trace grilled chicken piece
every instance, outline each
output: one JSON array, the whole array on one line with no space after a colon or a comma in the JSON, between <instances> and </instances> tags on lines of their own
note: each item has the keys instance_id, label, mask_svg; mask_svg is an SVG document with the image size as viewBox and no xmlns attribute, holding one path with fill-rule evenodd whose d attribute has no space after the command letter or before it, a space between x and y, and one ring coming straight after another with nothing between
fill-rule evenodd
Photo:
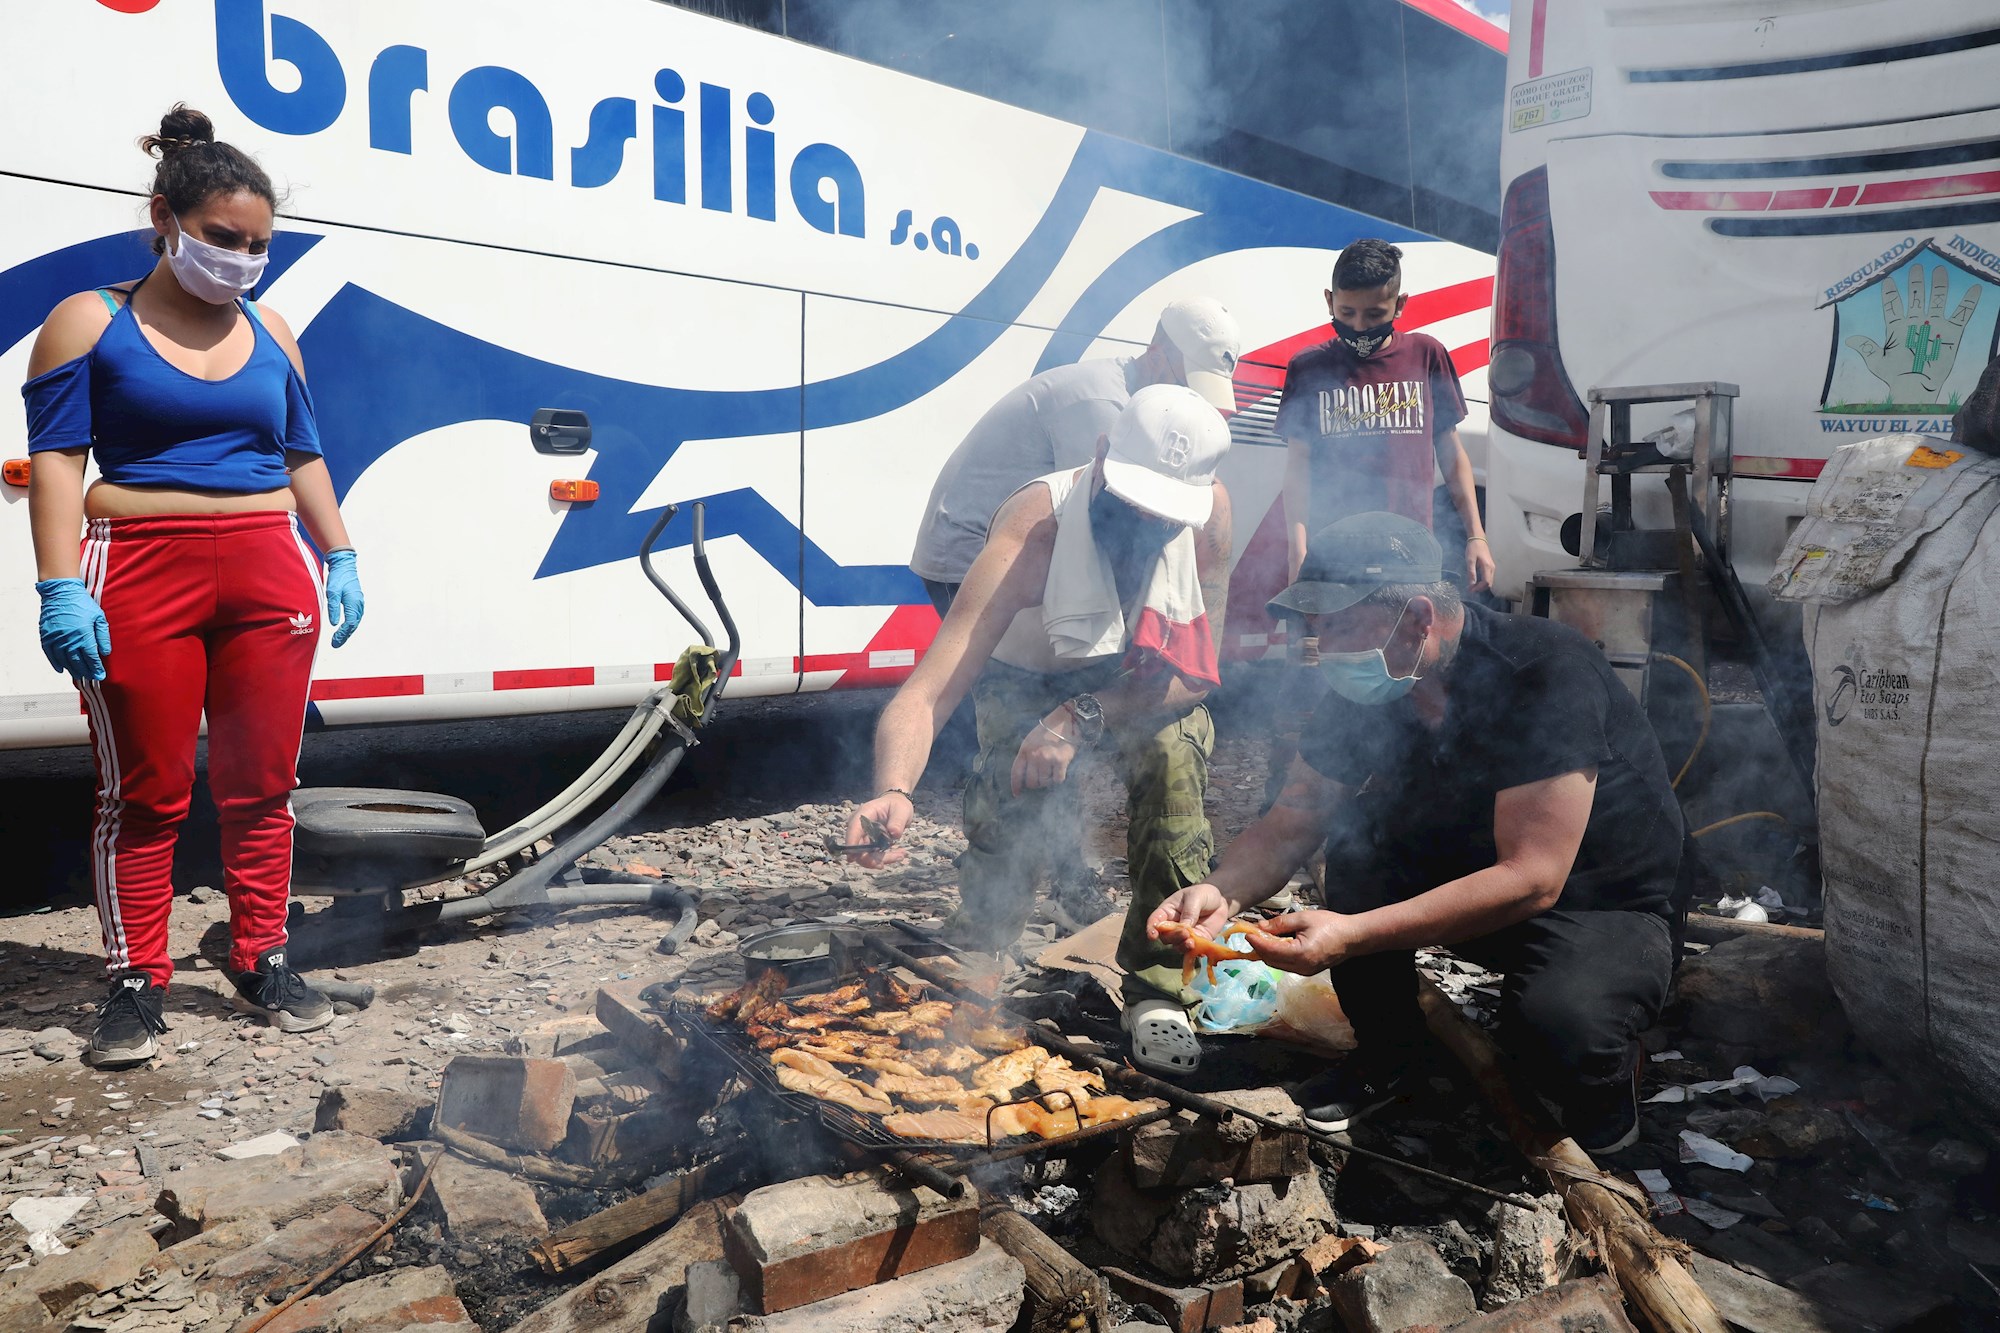
<instances>
[{"instance_id":1,"label":"grilled chicken piece","mask_svg":"<svg viewBox=\"0 0 2000 1333\"><path fill-rule=\"evenodd\" d=\"M1028 1046L990 1060L971 1071L965 1080L979 1091L1004 1094L1031 1080L1038 1067L1048 1059L1048 1053L1039 1047Z\"/></svg>"},{"instance_id":2,"label":"grilled chicken piece","mask_svg":"<svg viewBox=\"0 0 2000 1333\"><path fill-rule=\"evenodd\" d=\"M825 1013L848 1014L863 1012L869 1009L872 1003L862 982L854 982L827 993L803 997L793 1002L793 1007L799 1011Z\"/></svg>"},{"instance_id":3,"label":"grilled chicken piece","mask_svg":"<svg viewBox=\"0 0 2000 1333\"><path fill-rule=\"evenodd\" d=\"M987 1057L970 1047L961 1044L926 1048L908 1052L902 1057L922 1071L932 1073L956 1073L971 1069L984 1062Z\"/></svg>"},{"instance_id":4,"label":"grilled chicken piece","mask_svg":"<svg viewBox=\"0 0 2000 1333\"><path fill-rule=\"evenodd\" d=\"M1032 1102L1001 1106L992 1112L990 1120L994 1140L1008 1137L1031 1136L1048 1139L1075 1132L1082 1126L1080 1120L1067 1109L1055 1113Z\"/></svg>"},{"instance_id":5,"label":"grilled chicken piece","mask_svg":"<svg viewBox=\"0 0 2000 1333\"><path fill-rule=\"evenodd\" d=\"M964 1097L968 1091L956 1079L948 1076L913 1075L909 1076L884 1073L875 1079L874 1088L880 1094L907 1098L919 1095L933 1095L942 1094L952 1099Z\"/></svg>"},{"instance_id":6,"label":"grilled chicken piece","mask_svg":"<svg viewBox=\"0 0 2000 1333\"><path fill-rule=\"evenodd\" d=\"M1075 1069L1062 1056L1052 1056L1034 1070L1033 1081L1037 1089L1044 1094L1060 1091L1072 1094L1079 1106L1105 1090L1106 1084L1102 1076L1092 1071Z\"/></svg>"},{"instance_id":7,"label":"grilled chicken piece","mask_svg":"<svg viewBox=\"0 0 2000 1333\"><path fill-rule=\"evenodd\" d=\"M707 1017L716 1022L726 1022L733 1018L747 1024L755 1017L756 1010L775 999L784 990L785 980L783 974L774 970L704 1006Z\"/></svg>"},{"instance_id":8,"label":"grilled chicken piece","mask_svg":"<svg viewBox=\"0 0 2000 1333\"><path fill-rule=\"evenodd\" d=\"M936 1002L927 1002L909 1010L859 1016L854 1020L857 1026L870 1031L915 1037L926 1040L943 1040L942 1024L948 1022L950 1017L948 1005L942 1017L930 1006Z\"/></svg>"},{"instance_id":9,"label":"grilled chicken piece","mask_svg":"<svg viewBox=\"0 0 2000 1333\"><path fill-rule=\"evenodd\" d=\"M779 1025L787 1030L797 1032L814 1032L843 1024L846 1020L838 1014L819 1012L796 1014L779 1020Z\"/></svg>"},{"instance_id":10,"label":"grilled chicken piece","mask_svg":"<svg viewBox=\"0 0 2000 1333\"><path fill-rule=\"evenodd\" d=\"M986 1144L986 1128L983 1116L954 1110L934 1110L922 1112L902 1112L884 1116L882 1122L884 1129L900 1137L953 1143Z\"/></svg>"},{"instance_id":11,"label":"grilled chicken piece","mask_svg":"<svg viewBox=\"0 0 2000 1333\"><path fill-rule=\"evenodd\" d=\"M939 1086L936 1092L913 1091L899 1094L900 1099L907 1104L917 1106L946 1106L969 1113L982 1112L995 1104L992 1099L977 1092L955 1086L950 1091Z\"/></svg>"},{"instance_id":12,"label":"grilled chicken piece","mask_svg":"<svg viewBox=\"0 0 2000 1333\"><path fill-rule=\"evenodd\" d=\"M1026 1038L1015 1031L988 1025L971 1028L965 1035L966 1040L982 1051L990 1053L1006 1053L1020 1049L1027 1045Z\"/></svg>"},{"instance_id":13,"label":"grilled chicken piece","mask_svg":"<svg viewBox=\"0 0 2000 1333\"><path fill-rule=\"evenodd\" d=\"M885 971L869 972L865 983L875 1008L886 1011L906 1009L925 998L922 988L904 984L893 975Z\"/></svg>"},{"instance_id":14,"label":"grilled chicken piece","mask_svg":"<svg viewBox=\"0 0 2000 1333\"><path fill-rule=\"evenodd\" d=\"M894 1103L867 1086L843 1076L824 1060L795 1049L781 1049L770 1056L779 1084L788 1090L802 1093L861 1112L882 1115L895 1111Z\"/></svg>"},{"instance_id":15,"label":"grilled chicken piece","mask_svg":"<svg viewBox=\"0 0 2000 1333\"><path fill-rule=\"evenodd\" d=\"M1102 1095L1090 1099L1080 1110L1084 1123L1088 1127L1145 1113L1159 1108L1162 1104L1156 1100L1144 1100L1138 1101L1115 1095Z\"/></svg>"},{"instance_id":16,"label":"grilled chicken piece","mask_svg":"<svg viewBox=\"0 0 2000 1333\"><path fill-rule=\"evenodd\" d=\"M887 1057L855 1052L824 1044L817 1043L796 1047L801 1051L818 1057L834 1065L853 1065L883 1074L910 1077L923 1077L923 1070L903 1061Z\"/></svg>"}]
</instances>

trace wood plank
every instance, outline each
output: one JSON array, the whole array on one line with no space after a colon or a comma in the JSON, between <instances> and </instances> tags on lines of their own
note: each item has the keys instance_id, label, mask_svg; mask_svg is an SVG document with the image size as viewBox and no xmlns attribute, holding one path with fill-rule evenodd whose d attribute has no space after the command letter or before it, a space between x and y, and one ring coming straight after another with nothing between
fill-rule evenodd
<instances>
[{"instance_id":1,"label":"wood plank","mask_svg":"<svg viewBox=\"0 0 2000 1333\"><path fill-rule=\"evenodd\" d=\"M642 1333L665 1326L671 1297L684 1286L689 1265L723 1257L722 1233L727 1212L741 1200L739 1195L695 1204L666 1233L593 1278L535 1310L509 1333Z\"/></svg>"},{"instance_id":2,"label":"wood plank","mask_svg":"<svg viewBox=\"0 0 2000 1333\"><path fill-rule=\"evenodd\" d=\"M1031 1327L1034 1333L1066 1333L1070 1330L1101 1330L1107 1323L1107 1283L1098 1273L1086 1267L1011 1208L991 1207L981 1213L980 1233L1000 1246L1024 1266L1031 1309Z\"/></svg>"},{"instance_id":3,"label":"wood plank","mask_svg":"<svg viewBox=\"0 0 2000 1333\"><path fill-rule=\"evenodd\" d=\"M634 1197L563 1228L537 1241L530 1251L544 1274L554 1275L570 1270L624 1243L674 1222L700 1199L712 1178L720 1182L721 1172L712 1164L704 1164Z\"/></svg>"}]
</instances>

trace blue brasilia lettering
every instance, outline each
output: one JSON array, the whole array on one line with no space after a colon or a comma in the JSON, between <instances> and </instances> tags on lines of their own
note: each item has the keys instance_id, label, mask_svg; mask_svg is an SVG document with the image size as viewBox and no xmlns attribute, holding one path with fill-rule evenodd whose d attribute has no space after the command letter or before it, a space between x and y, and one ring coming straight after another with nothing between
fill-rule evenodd
<instances>
[{"instance_id":1,"label":"blue brasilia lettering","mask_svg":"<svg viewBox=\"0 0 2000 1333\"><path fill-rule=\"evenodd\" d=\"M782 168L797 218L824 234L863 239L868 232L861 168L850 154L829 142L807 143L781 163L782 131L773 97L759 90L740 98L730 87L700 81L693 151L688 143L687 78L671 68L656 73L648 122L653 196L659 202L686 205L692 168L702 209L778 221ZM464 70L451 82L444 109L452 137L469 161L498 174L555 181L559 138L567 149L569 186L598 189L615 180L627 165L627 145L641 137L639 101L631 96L604 96L591 106L578 133L563 134L560 127L576 123L556 112L530 76L504 66L484 65ZM315 135L333 126L347 106L347 72L332 44L302 19L268 11L266 0L214 0L217 65L225 90L239 111L264 129L288 135ZM368 66L365 111L370 149L407 155L415 151L414 119L430 108L431 52L420 46L394 43L375 54ZM952 218L942 216L915 235L919 247L976 260L977 252ZM297 88L283 92L271 72L280 63L297 70ZM738 122L744 169L741 199L734 187ZM496 127L494 111L505 111L506 127Z\"/></svg>"}]
</instances>

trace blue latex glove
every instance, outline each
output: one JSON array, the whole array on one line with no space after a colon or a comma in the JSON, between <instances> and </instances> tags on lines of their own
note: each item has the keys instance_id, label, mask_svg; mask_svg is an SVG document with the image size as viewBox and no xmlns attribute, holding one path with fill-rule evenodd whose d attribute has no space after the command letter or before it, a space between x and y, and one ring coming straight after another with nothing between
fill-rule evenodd
<instances>
[{"instance_id":1,"label":"blue latex glove","mask_svg":"<svg viewBox=\"0 0 2000 1333\"><path fill-rule=\"evenodd\" d=\"M327 573L325 582L328 623L336 627L331 642L333 648L339 648L349 639L363 618L365 603L358 575L356 553L351 549L340 549L327 553Z\"/></svg>"},{"instance_id":2,"label":"blue latex glove","mask_svg":"<svg viewBox=\"0 0 2000 1333\"><path fill-rule=\"evenodd\" d=\"M108 621L80 578L64 578L36 582L35 587L41 598L39 629L42 648L52 667L82 681L101 681L106 675L102 660L111 650Z\"/></svg>"}]
</instances>

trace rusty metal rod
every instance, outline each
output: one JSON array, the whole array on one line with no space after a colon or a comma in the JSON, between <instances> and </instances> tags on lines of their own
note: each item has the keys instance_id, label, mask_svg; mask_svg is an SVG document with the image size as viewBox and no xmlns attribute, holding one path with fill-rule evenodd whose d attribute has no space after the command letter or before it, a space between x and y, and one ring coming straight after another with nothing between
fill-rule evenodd
<instances>
[{"instance_id":1,"label":"rusty metal rod","mask_svg":"<svg viewBox=\"0 0 2000 1333\"><path fill-rule=\"evenodd\" d=\"M1264 1127L1322 1142L1341 1152L1393 1168L1445 1186L1483 1196L1530 1212L1539 1210L1535 1201L1506 1193L1418 1165L1392 1155L1364 1149L1301 1122L1291 1125L1272 1117L1239 1108L1145 1074L1122 1063L1108 1060L1015 1016L997 999L983 996L871 932L864 936L865 943L890 961L963 1000L993 1012L1001 1012L1025 1031L1029 1038L1045 1048L1175 1106L1218 1121L1236 1115Z\"/></svg>"}]
</instances>

